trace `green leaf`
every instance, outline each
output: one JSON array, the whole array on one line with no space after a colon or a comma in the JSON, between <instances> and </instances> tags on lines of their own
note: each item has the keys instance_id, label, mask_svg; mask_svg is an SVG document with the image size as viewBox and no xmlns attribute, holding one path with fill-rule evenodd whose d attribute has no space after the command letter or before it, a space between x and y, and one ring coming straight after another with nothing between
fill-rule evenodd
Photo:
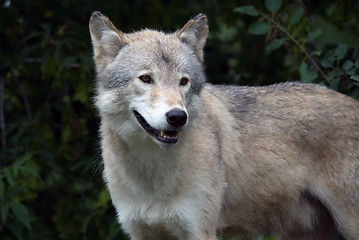
<instances>
[{"instance_id":1,"label":"green leaf","mask_svg":"<svg viewBox=\"0 0 359 240\"><path fill-rule=\"evenodd\" d=\"M348 71L352 68L353 68L354 64L351 60L346 60L343 65L343 69L347 72Z\"/></svg>"},{"instance_id":2,"label":"green leaf","mask_svg":"<svg viewBox=\"0 0 359 240\"><path fill-rule=\"evenodd\" d=\"M32 158L34 154L33 152L27 152L22 156L20 157L16 160L14 165L16 166L20 166L24 164L24 163Z\"/></svg>"},{"instance_id":3,"label":"green leaf","mask_svg":"<svg viewBox=\"0 0 359 240\"><path fill-rule=\"evenodd\" d=\"M10 204L10 208L12 212L15 216L18 221L20 222L26 227L30 230L31 229L30 222L30 218L29 213L26 207L20 203L16 202L11 202Z\"/></svg>"},{"instance_id":4,"label":"green leaf","mask_svg":"<svg viewBox=\"0 0 359 240\"><path fill-rule=\"evenodd\" d=\"M298 7L293 13L290 19L289 23L293 25L298 23L301 19L303 16L304 12L304 8L302 7Z\"/></svg>"},{"instance_id":5,"label":"green leaf","mask_svg":"<svg viewBox=\"0 0 359 240\"><path fill-rule=\"evenodd\" d=\"M322 50L316 50L310 53L312 54L310 55L315 56L320 56L322 54Z\"/></svg>"},{"instance_id":6,"label":"green leaf","mask_svg":"<svg viewBox=\"0 0 359 240\"><path fill-rule=\"evenodd\" d=\"M308 65L304 62L301 63L299 70L300 77L302 82L306 83L311 82L315 79L316 79L318 75L317 72L313 71L311 71L308 69Z\"/></svg>"},{"instance_id":7,"label":"green leaf","mask_svg":"<svg viewBox=\"0 0 359 240\"><path fill-rule=\"evenodd\" d=\"M74 99L79 101L83 103L86 103L88 100L89 99L87 86L84 83L83 85L79 85L76 90L74 97Z\"/></svg>"},{"instance_id":8,"label":"green leaf","mask_svg":"<svg viewBox=\"0 0 359 240\"><path fill-rule=\"evenodd\" d=\"M23 167L19 167L19 170L23 173L21 174L27 175L31 175L37 178L38 179L40 179L40 177L38 173L35 168L25 167L21 166Z\"/></svg>"},{"instance_id":9,"label":"green leaf","mask_svg":"<svg viewBox=\"0 0 359 240\"><path fill-rule=\"evenodd\" d=\"M106 208L111 199L108 191L106 190L108 189L103 188L101 192L100 193L99 200L98 198L97 206L100 207Z\"/></svg>"},{"instance_id":10,"label":"green leaf","mask_svg":"<svg viewBox=\"0 0 359 240\"><path fill-rule=\"evenodd\" d=\"M356 69L354 68L352 68L350 69L344 72L347 74L345 75L352 76L356 74Z\"/></svg>"},{"instance_id":11,"label":"green leaf","mask_svg":"<svg viewBox=\"0 0 359 240\"><path fill-rule=\"evenodd\" d=\"M340 69L333 69L329 74L328 78L330 81L330 88L335 89L333 90L338 90L340 82L342 78L345 73Z\"/></svg>"},{"instance_id":12,"label":"green leaf","mask_svg":"<svg viewBox=\"0 0 359 240\"><path fill-rule=\"evenodd\" d=\"M267 53L269 53L279 48L283 45L284 41L284 39L276 39L272 40L269 44L267 44L265 49Z\"/></svg>"},{"instance_id":13,"label":"green leaf","mask_svg":"<svg viewBox=\"0 0 359 240\"><path fill-rule=\"evenodd\" d=\"M1 204L0 208L1 214L1 219L3 223L6 221L8 214L9 207L6 203L2 203L4 204Z\"/></svg>"},{"instance_id":14,"label":"green leaf","mask_svg":"<svg viewBox=\"0 0 359 240\"><path fill-rule=\"evenodd\" d=\"M115 238L117 234L118 235L120 232L120 231L115 221L113 221L109 228L109 230L107 234L106 233L106 238L103 240L111 240Z\"/></svg>"},{"instance_id":15,"label":"green leaf","mask_svg":"<svg viewBox=\"0 0 359 240\"><path fill-rule=\"evenodd\" d=\"M92 221L96 214L93 212L94 213L90 213L88 216L87 215L84 219L82 223L81 232L86 232L90 222Z\"/></svg>"},{"instance_id":16,"label":"green leaf","mask_svg":"<svg viewBox=\"0 0 359 240\"><path fill-rule=\"evenodd\" d=\"M358 70L359 68L359 58L357 58L354 64L354 65Z\"/></svg>"},{"instance_id":17,"label":"green leaf","mask_svg":"<svg viewBox=\"0 0 359 240\"><path fill-rule=\"evenodd\" d=\"M351 79L355 81L359 81L359 75L353 75L355 76L351 76Z\"/></svg>"},{"instance_id":18,"label":"green leaf","mask_svg":"<svg viewBox=\"0 0 359 240\"><path fill-rule=\"evenodd\" d=\"M237 12L245 14L252 16L257 16L259 15L255 7L256 6L250 5L246 5L244 6L235 8L234 11L235 12Z\"/></svg>"},{"instance_id":19,"label":"green leaf","mask_svg":"<svg viewBox=\"0 0 359 240\"><path fill-rule=\"evenodd\" d=\"M347 45L345 44L340 44L336 47L335 52L335 54L338 60L340 60L344 58L347 52Z\"/></svg>"},{"instance_id":20,"label":"green leaf","mask_svg":"<svg viewBox=\"0 0 359 240\"><path fill-rule=\"evenodd\" d=\"M4 174L6 179L9 184L9 185L14 186L15 186L16 183L15 182L14 176L13 175L11 171L10 172L11 168L8 168L4 170Z\"/></svg>"},{"instance_id":21,"label":"green leaf","mask_svg":"<svg viewBox=\"0 0 359 240\"><path fill-rule=\"evenodd\" d=\"M333 78L330 82L330 88L334 90L338 91L339 86L340 82L340 78L338 77Z\"/></svg>"},{"instance_id":22,"label":"green leaf","mask_svg":"<svg viewBox=\"0 0 359 240\"><path fill-rule=\"evenodd\" d=\"M4 181L0 178L0 200L3 200L4 198L5 189L5 185Z\"/></svg>"},{"instance_id":23,"label":"green leaf","mask_svg":"<svg viewBox=\"0 0 359 240\"><path fill-rule=\"evenodd\" d=\"M322 66L327 68L331 67L335 60L335 56L333 55L329 55L325 56L323 59L322 58L320 62Z\"/></svg>"},{"instance_id":24,"label":"green leaf","mask_svg":"<svg viewBox=\"0 0 359 240\"><path fill-rule=\"evenodd\" d=\"M269 25L265 22L256 22L250 25L248 30L249 32L250 33L254 35L260 35L264 34L268 31Z\"/></svg>"},{"instance_id":25,"label":"green leaf","mask_svg":"<svg viewBox=\"0 0 359 240\"><path fill-rule=\"evenodd\" d=\"M265 0L265 5L267 9L268 10L273 13L277 12L281 7L282 3L282 0Z\"/></svg>"},{"instance_id":26,"label":"green leaf","mask_svg":"<svg viewBox=\"0 0 359 240\"><path fill-rule=\"evenodd\" d=\"M344 76L345 75L344 71L341 70L343 69L338 68L334 69L331 71L330 72L328 77L330 81L331 80L335 78L340 78Z\"/></svg>"},{"instance_id":27,"label":"green leaf","mask_svg":"<svg viewBox=\"0 0 359 240\"><path fill-rule=\"evenodd\" d=\"M76 59L76 57L72 56L68 56L70 57L67 57L61 60L63 61L60 61L59 66L59 71L60 71L65 68L69 66L70 64L75 63Z\"/></svg>"},{"instance_id":28,"label":"green leaf","mask_svg":"<svg viewBox=\"0 0 359 240\"><path fill-rule=\"evenodd\" d=\"M315 39L321 35L322 34L322 30L319 28L315 30L310 33L306 41L307 42L311 41Z\"/></svg>"}]
</instances>

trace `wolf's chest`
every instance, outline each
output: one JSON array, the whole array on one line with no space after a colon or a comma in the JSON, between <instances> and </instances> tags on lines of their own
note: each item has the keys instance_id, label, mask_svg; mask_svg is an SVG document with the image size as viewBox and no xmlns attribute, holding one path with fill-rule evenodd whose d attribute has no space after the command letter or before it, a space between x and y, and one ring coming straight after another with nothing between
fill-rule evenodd
<instances>
[{"instance_id":1,"label":"wolf's chest","mask_svg":"<svg viewBox=\"0 0 359 240\"><path fill-rule=\"evenodd\" d=\"M191 229L196 229L196 223L198 223L201 215L202 202L199 196L189 199L184 196L179 195L173 196L169 196L163 199L154 198L154 196L150 195L145 198L134 198L128 199L123 196L121 199L113 199L113 201L117 211L119 221L125 226L135 224L145 229L155 229L155 232L164 234L168 232L180 231L184 229L190 230ZM178 234L183 236L186 233L180 232Z\"/></svg>"}]
</instances>

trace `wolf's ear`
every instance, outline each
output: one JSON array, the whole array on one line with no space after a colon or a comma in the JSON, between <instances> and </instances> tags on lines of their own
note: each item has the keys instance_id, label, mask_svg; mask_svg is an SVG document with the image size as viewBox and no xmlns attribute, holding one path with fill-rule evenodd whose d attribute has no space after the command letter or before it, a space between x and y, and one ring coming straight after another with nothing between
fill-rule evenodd
<instances>
[{"instance_id":1,"label":"wolf's ear","mask_svg":"<svg viewBox=\"0 0 359 240\"><path fill-rule=\"evenodd\" d=\"M208 31L207 18L204 14L198 14L198 15L187 22L182 29L177 32L177 35L181 41L189 45L193 50L201 62L202 60L203 62L203 50L208 35Z\"/></svg>"},{"instance_id":2,"label":"wolf's ear","mask_svg":"<svg viewBox=\"0 0 359 240\"><path fill-rule=\"evenodd\" d=\"M105 66L112 62L117 55L119 51L126 43L126 39L125 34L117 30L110 20L100 12L94 12L91 17L89 24L90 34L91 36L96 66L98 72L102 70Z\"/></svg>"}]
</instances>

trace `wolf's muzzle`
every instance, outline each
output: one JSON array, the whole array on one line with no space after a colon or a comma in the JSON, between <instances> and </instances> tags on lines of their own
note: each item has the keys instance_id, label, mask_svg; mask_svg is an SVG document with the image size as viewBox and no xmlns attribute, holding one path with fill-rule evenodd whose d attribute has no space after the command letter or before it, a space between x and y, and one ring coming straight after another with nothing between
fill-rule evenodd
<instances>
[{"instance_id":1,"label":"wolf's muzzle","mask_svg":"<svg viewBox=\"0 0 359 240\"><path fill-rule=\"evenodd\" d=\"M180 109L175 108L175 109L172 110L166 113L166 119L169 124L174 127L180 127L186 124L187 120L187 116L186 112Z\"/></svg>"},{"instance_id":2,"label":"wolf's muzzle","mask_svg":"<svg viewBox=\"0 0 359 240\"><path fill-rule=\"evenodd\" d=\"M133 112L136 118L140 124L146 131L146 132L159 141L168 144L173 144L177 143L178 139L177 135L177 131L173 131L163 130L156 129L151 126L140 113L135 110L133 110Z\"/></svg>"}]
</instances>

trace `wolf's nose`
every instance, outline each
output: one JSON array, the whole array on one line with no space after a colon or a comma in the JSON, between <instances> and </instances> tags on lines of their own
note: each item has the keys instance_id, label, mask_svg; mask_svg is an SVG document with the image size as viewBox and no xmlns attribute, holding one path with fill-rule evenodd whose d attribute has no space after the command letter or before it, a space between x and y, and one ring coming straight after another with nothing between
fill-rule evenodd
<instances>
[{"instance_id":1,"label":"wolf's nose","mask_svg":"<svg viewBox=\"0 0 359 240\"><path fill-rule=\"evenodd\" d=\"M168 123L173 126L175 127L179 127L184 125L186 123L187 119L187 115L185 111L178 109L174 109L166 113L166 118Z\"/></svg>"}]
</instances>

